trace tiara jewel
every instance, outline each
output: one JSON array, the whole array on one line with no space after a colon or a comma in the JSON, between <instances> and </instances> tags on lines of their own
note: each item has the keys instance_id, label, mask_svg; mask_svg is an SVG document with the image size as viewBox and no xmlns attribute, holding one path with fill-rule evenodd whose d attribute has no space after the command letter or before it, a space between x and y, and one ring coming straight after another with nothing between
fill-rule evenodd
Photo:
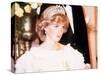
<instances>
[{"instance_id":1,"label":"tiara jewel","mask_svg":"<svg viewBox=\"0 0 100 75\"><path fill-rule=\"evenodd\" d=\"M51 6L49 7L43 12L42 17L45 18L49 18L56 14L64 14L65 16L65 11L63 7L56 5L58 6Z\"/></svg>"}]
</instances>

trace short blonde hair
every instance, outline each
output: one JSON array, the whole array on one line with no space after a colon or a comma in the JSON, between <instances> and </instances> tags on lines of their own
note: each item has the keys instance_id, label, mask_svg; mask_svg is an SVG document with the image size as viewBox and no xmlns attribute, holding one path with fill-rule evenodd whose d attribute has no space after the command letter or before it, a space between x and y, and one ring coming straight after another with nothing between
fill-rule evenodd
<instances>
[{"instance_id":1,"label":"short blonde hair","mask_svg":"<svg viewBox=\"0 0 100 75\"><path fill-rule=\"evenodd\" d=\"M36 26L36 31L41 41L44 41L45 39L45 33L44 28L51 24L51 23L55 23L60 24L62 25L63 23L65 31L67 31L67 30L69 26L69 21L67 15L66 13L65 15L65 11L60 5L59 7L55 6L50 6L52 7L48 7L46 10L45 9L43 13L37 21ZM52 10L55 9L55 11ZM56 10L57 8L57 12ZM61 9L58 9L59 8Z\"/></svg>"}]
</instances>

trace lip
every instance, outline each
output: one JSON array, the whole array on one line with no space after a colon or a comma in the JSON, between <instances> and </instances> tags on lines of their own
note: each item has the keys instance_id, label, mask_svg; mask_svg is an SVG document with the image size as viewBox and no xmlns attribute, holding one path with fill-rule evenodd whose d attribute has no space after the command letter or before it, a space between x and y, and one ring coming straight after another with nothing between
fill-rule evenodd
<instances>
[{"instance_id":1,"label":"lip","mask_svg":"<svg viewBox=\"0 0 100 75\"><path fill-rule=\"evenodd\" d=\"M59 38L62 36L58 35L56 36Z\"/></svg>"}]
</instances>

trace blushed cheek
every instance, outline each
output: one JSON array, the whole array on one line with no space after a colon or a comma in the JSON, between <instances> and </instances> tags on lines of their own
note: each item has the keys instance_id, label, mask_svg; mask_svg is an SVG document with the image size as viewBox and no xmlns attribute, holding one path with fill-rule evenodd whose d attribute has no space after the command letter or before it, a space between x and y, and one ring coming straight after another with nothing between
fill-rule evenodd
<instances>
[{"instance_id":1,"label":"blushed cheek","mask_svg":"<svg viewBox=\"0 0 100 75\"><path fill-rule=\"evenodd\" d=\"M60 29L59 31L58 29L58 34L62 35L64 33L64 29Z\"/></svg>"},{"instance_id":2,"label":"blushed cheek","mask_svg":"<svg viewBox=\"0 0 100 75\"><path fill-rule=\"evenodd\" d=\"M47 32L47 35L50 37L54 37L57 33L53 30L49 29Z\"/></svg>"}]
</instances>

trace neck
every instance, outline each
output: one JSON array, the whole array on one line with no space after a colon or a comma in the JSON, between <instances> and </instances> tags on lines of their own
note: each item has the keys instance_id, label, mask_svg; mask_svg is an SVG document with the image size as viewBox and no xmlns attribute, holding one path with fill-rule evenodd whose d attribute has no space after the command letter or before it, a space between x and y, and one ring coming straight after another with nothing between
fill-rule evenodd
<instances>
[{"instance_id":1,"label":"neck","mask_svg":"<svg viewBox=\"0 0 100 75\"><path fill-rule=\"evenodd\" d=\"M61 44L52 40L48 38L44 39L46 40L41 44L41 47L53 50L55 50L59 49L60 46L61 48Z\"/></svg>"},{"instance_id":2,"label":"neck","mask_svg":"<svg viewBox=\"0 0 100 75\"><path fill-rule=\"evenodd\" d=\"M46 47L53 47L59 42L56 42L49 38L46 38L44 42L42 43L48 46Z\"/></svg>"}]
</instances>

